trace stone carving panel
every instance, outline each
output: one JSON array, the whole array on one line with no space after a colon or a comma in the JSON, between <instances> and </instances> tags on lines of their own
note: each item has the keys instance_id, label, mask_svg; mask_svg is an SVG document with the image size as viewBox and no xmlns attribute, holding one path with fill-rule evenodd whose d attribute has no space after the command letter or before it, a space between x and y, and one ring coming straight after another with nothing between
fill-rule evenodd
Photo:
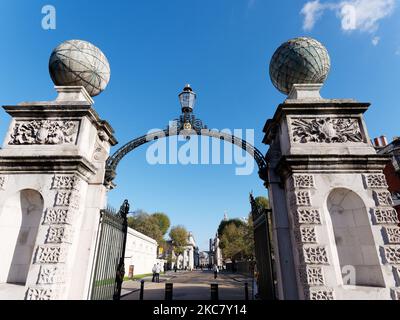
<instances>
[{"instance_id":1,"label":"stone carving panel","mask_svg":"<svg viewBox=\"0 0 400 320\"><path fill-rule=\"evenodd\" d=\"M318 209L310 209L304 208L306 209L299 209L297 210L298 222L300 224L321 224L321 220L320 213Z\"/></svg>"},{"instance_id":2,"label":"stone carving panel","mask_svg":"<svg viewBox=\"0 0 400 320\"><path fill-rule=\"evenodd\" d=\"M6 177L4 176L0 176L0 190L4 190L6 179Z\"/></svg>"},{"instance_id":3,"label":"stone carving panel","mask_svg":"<svg viewBox=\"0 0 400 320\"><path fill-rule=\"evenodd\" d=\"M323 271L321 267L307 266L306 267L307 283L310 285L324 285L324 280Z\"/></svg>"},{"instance_id":4,"label":"stone carving panel","mask_svg":"<svg viewBox=\"0 0 400 320\"><path fill-rule=\"evenodd\" d=\"M304 246L303 248L304 262L308 264L329 264L327 253L325 247L317 246Z\"/></svg>"},{"instance_id":5,"label":"stone carving panel","mask_svg":"<svg viewBox=\"0 0 400 320\"><path fill-rule=\"evenodd\" d=\"M59 175L55 175L53 179L52 189L64 190L68 190L77 189L78 178L75 176Z\"/></svg>"},{"instance_id":6,"label":"stone carving panel","mask_svg":"<svg viewBox=\"0 0 400 320\"><path fill-rule=\"evenodd\" d=\"M393 266L393 271L397 287L398 286L400 286L400 266Z\"/></svg>"},{"instance_id":7,"label":"stone carving panel","mask_svg":"<svg viewBox=\"0 0 400 320\"><path fill-rule=\"evenodd\" d=\"M314 177L313 175L301 175L297 174L293 176L294 182L294 187L297 188L315 188Z\"/></svg>"},{"instance_id":8,"label":"stone carving panel","mask_svg":"<svg viewBox=\"0 0 400 320\"><path fill-rule=\"evenodd\" d=\"M303 243L317 243L317 238L316 231L314 226L301 226L300 229L300 241Z\"/></svg>"},{"instance_id":9,"label":"stone carving panel","mask_svg":"<svg viewBox=\"0 0 400 320\"><path fill-rule=\"evenodd\" d=\"M44 219L43 224L71 224L72 220L72 211L68 209L58 209L48 208L45 215Z\"/></svg>"},{"instance_id":10,"label":"stone carving panel","mask_svg":"<svg viewBox=\"0 0 400 320\"><path fill-rule=\"evenodd\" d=\"M396 210L392 208L374 208L373 210L372 208L374 223L379 224L396 224L400 223Z\"/></svg>"},{"instance_id":11,"label":"stone carving panel","mask_svg":"<svg viewBox=\"0 0 400 320\"><path fill-rule=\"evenodd\" d=\"M311 195L309 191L298 191L296 192L295 193L295 202L297 206L311 206Z\"/></svg>"},{"instance_id":12,"label":"stone carving panel","mask_svg":"<svg viewBox=\"0 0 400 320\"><path fill-rule=\"evenodd\" d=\"M333 290L329 288L311 288L309 292L309 299L312 300L334 300L334 297Z\"/></svg>"},{"instance_id":13,"label":"stone carving panel","mask_svg":"<svg viewBox=\"0 0 400 320\"><path fill-rule=\"evenodd\" d=\"M40 284L50 284L63 283L64 281L64 271L63 267L50 265L51 266L41 266L37 283Z\"/></svg>"},{"instance_id":14,"label":"stone carving panel","mask_svg":"<svg viewBox=\"0 0 400 320\"><path fill-rule=\"evenodd\" d=\"M387 241L390 244L400 244L400 228L398 227L384 227L384 230Z\"/></svg>"},{"instance_id":15,"label":"stone carving panel","mask_svg":"<svg viewBox=\"0 0 400 320\"><path fill-rule=\"evenodd\" d=\"M65 262L65 249L62 247L39 246L37 250L36 259L36 263L47 264L53 264Z\"/></svg>"},{"instance_id":16,"label":"stone carving panel","mask_svg":"<svg viewBox=\"0 0 400 320\"><path fill-rule=\"evenodd\" d=\"M72 243L72 231L70 228L63 226L51 226L48 231L47 237L46 239L46 243Z\"/></svg>"},{"instance_id":17,"label":"stone carving panel","mask_svg":"<svg viewBox=\"0 0 400 320\"><path fill-rule=\"evenodd\" d=\"M63 206L67 207L78 208L79 204L79 197L77 193L71 192L59 191L61 192L57 192L55 200L55 205L53 206Z\"/></svg>"},{"instance_id":18,"label":"stone carving panel","mask_svg":"<svg viewBox=\"0 0 400 320\"><path fill-rule=\"evenodd\" d=\"M295 143L308 143L312 142L317 143L335 143L358 142L363 142L363 138L358 119L350 118L341 118L319 117L317 118L301 118L292 119L290 123L292 130L292 141Z\"/></svg>"},{"instance_id":19,"label":"stone carving panel","mask_svg":"<svg viewBox=\"0 0 400 320\"><path fill-rule=\"evenodd\" d=\"M11 135L10 145L48 145L71 144L76 142L79 124L79 121L67 121L45 120L34 120L30 121L20 121L16 122Z\"/></svg>"},{"instance_id":20,"label":"stone carving panel","mask_svg":"<svg viewBox=\"0 0 400 320\"><path fill-rule=\"evenodd\" d=\"M387 263L394 264L400 264L400 246L385 246L384 248L385 256Z\"/></svg>"},{"instance_id":21,"label":"stone carving panel","mask_svg":"<svg viewBox=\"0 0 400 320\"><path fill-rule=\"evenodd\" d=\"M53 289L49 288L29 288L27 291L26 296L26 300L49 300L51 299L53 294L54 294Z\"/></svg>"},{"instance_id":22,"label":"stone carving panel","mask_svg":"<svg viewBox=\"0 0 400 320\"><path fill-rule=\"evenodd\" d=\"M391 206L393 205L393 201L390 192L386 191L373 191L373 195L376 203L376 206Z\"/></svg>"},{"instance_id":23,"label":"stone carving panel","mask_svg":"<svg viewBox=\"0 0 400 320\"><path fill-rule=\"evenodd\" d=\"M365 174L364 176L364 180L367 188L372 189L377 188L377 189L381 188L385 189L388 188L388 187L385 176L384 174Z\"/></svg>"}]
</instances>

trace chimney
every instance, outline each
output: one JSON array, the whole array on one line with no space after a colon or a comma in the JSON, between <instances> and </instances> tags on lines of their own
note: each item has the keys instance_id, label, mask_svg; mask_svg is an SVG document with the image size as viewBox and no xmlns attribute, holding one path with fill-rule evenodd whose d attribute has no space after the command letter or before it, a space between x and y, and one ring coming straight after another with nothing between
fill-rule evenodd
<instances>
[{"instance_id":1,"label":"chimney","mask_svg":"<svg viewBox=\"0 0 400 320\"><path fill-rule=\"evenodd\" d=\"M375 147L381 147L382 146L381 143L380 138L374 138L374 143Z\"/></svg>"},{"instance_id":2,"label":"chimney","mask_svg":"<svg viewBox=\"0 0 400 320\"><path fill-rule=\"evenodd\" d=\"M386 136L381 136L380 139L382 148L383 147L384 147L388 145L388 142Z\"/></svg>"}]
</instances>

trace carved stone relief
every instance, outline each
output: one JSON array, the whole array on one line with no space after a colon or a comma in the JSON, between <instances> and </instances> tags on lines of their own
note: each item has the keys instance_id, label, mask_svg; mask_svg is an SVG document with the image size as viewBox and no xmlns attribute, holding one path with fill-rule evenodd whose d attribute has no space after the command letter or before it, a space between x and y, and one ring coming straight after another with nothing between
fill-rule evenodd
<instances>
[{"instance_id":1,"label":"carved stone relief","mask_svg":"<svg viewBox=\"0 0 400 320\"><path fill-rule=\"evenodd\" d=\"M26 300L50 300L52 297L54 293L54 290L51 288L28 288L26 295Z\"/></svg>"},{"instance_id":2,"label":"carved stone relief","mask_svg":"<svg viewBox=\"0 0 400 320\"><path fill-rule=\"evenodd\" d=\"M293 175L294 183L294 187L297 188L314 188L315 186L314 179L313 175L305 175L295 174L297 175Z\"/></svg>"},{"instance_id":3,"label":"carved stone relief","mask_svg":"<svg viewBox=\"0 0 400 320\"><path fill-rule=\"evenodd\" d=\"M39 246L37 250L36 259L36 263L45 264L53 264L65 262L65 248L59 246L55 247L45 246Z\"/></svg>"},{"instance_id":4,"label":"carved stone relief","mask_svg":"<svg viewBox=\"0 0 400 320\"><path fill-rule=\"evenodd\" d=\"M400 244L400 228L398 227L384 227L384 231L387 241L388 244Z\"/></svg>"},{"instance_id":5,"label":"carved stone relief","mask_svg":"<svg viewBox=\"0 0 400 320\"><path fill-rule=\"evenodd\" d=\"M309 292L309 299L312 300L334 300L333 290L329 288L311 288Z\"/></svg>"},{"instance_id":6,"label":"carved stone relief","mask_svg":"<svg viewBox=\"0 0 400 320\"><path fill-rule=\"evenodd\" d=\"M48 208L46 211L44 219L43 224L71 224L72 220L73 213L71 210L67 209L58 209Z\"/></svg>"},{"instance_id":7,"label":"carved stone relief","mask_svg":"<svg viewBox=\"0 0 400 320\"><path fill-rule=\"evenodd\" d=\"M383 188L384 189L388 188L388 187L385 176L384 174L364 174L364 179L366 186L366 188L372 189L376 188L375 189Z\"/></svg>"},{"instance_id":8,"label":"carved stone relief","mask_svg":"<svg viewBox=\"0 0 400 320\"><path fill-rule=\"evenodd\" d=\"M304 208L302 209L298 209L297 211L297 215L298 223L301 224L321 224L321 220L320 213L318 209L312 209Z\"/></svg>"},{"instance_id":9,"label":"carved stone relief","mask_svg":"<svg viewBox=\"0 0 400 320\"><path fill-rule=\"evenodd\" d=\"M300 241L303 243L317 243L317 238L316 231L314 226L301 226L300 229Z\"/></svg>"},{"instance_id":10,"label":"carved stone relief","mask_svg":"<svg viewBox=\"0 0 400 320\"><path fill-rule=\"evenodd\" d=\"M6 177L4 176L0 176L0 190L4 190L6 179Z\"/></svg>"},{"instance_id":11,"label":"carved stone relief","mask_svg":"<svg viewBox=\"0 0 400 320\"><path fill-rule=\"evenodd\" d=\"M64 276L64 268L59 266L49 265L44 265L46 266L41 266L37 283L40 284L51 284L62 283L65 281Z\"/></svg>"},{"instance_id":12,"label":"carved stone relief","mask_svg":"<svg viewBox=\"0 0 400 320\"><path fill-rule=\"evenodd\" d=\"M311 196L309 191L298 191L296 192L295 193L295 202L297 206L311 206Z\"/></svg>"},{"instance_id":13,"label":"carved stone relief","mask_svg":"<svg viewBox=\"0 0 400 320\"><path fill-rule=\"evenodd\" d=\"M376 203L376 206L391 206L393 205L393 201L390 192L386 191L373 191L373 195Z\"/></svg>"},{"instance_id":14,"label":"carved stone relief","mask_svg":"<svg viewBox=\"0 0 400 320\"><path fill-rule=\"evenodd\" d=\"M329 264L327 253L325 247L317 246L304 246L303 249L303 254L305 263L310 264Z\"/></svg>"},{"instance_id":15,"label":"carved stone relief","mask_svg":"<svg viewBox=\"0 0 400 320\"><path fill-rule=\"evenodd\" d=\"M54 206L63 206L67 207L69 206L73 208L78 208L79 204L79 197L77 193L72 192L59 191L56 195L55 202Z\"/></svg>"},{"instance_id":16,"label":"carved stone relief","mask_svg":"<svg viewBox=\"0 0 400 320\"><path fill-rule=\"evenodd\" d=\"M317 143L334 143L357 142L363 142L363 136L360 128L358 119L350 118L341 118L320 117L316 118L298 118L292 119L290 123L292 130L292 142L297 143L308 143L312 142Z\"/></svg>"},{"instance_id":17,"label":"carved stone relief","mask_svg":"<svg viewBox=\"0 0 400 320\"><path fill-rule=\"evenodd\" d=\"M50 226L48 232L46 239L46 243L71 243L72 241L72 231L70 228L63 226Z\"/></svg>"},{"instance_id":18,"label":"carved stone relief","mask_svg":"<svg viewBox=\"0 0 400 320\"><path fill-rule=\"evenodd\" d=\"M68 190L77 189L78 183L78 179L76 176L66 175L55 175L53 179L52 189L64 190Z\"/></svg>"},{"instance_id":19,"label":"carved stone relief","mask_svg":"<svg viewBox=\"0 0 400 320\"><path fill-rule=\"evenodd\" d=\"M379 224L397 224L400 222L397 213L395 209L391 208L373 208L372 211L373 215L374 223Z\"/></svg>"},{"instance_id":20,"label":"carved stone relief","mask_svg":"<svg viewBox=\"0 0 400 320\"><path fill-rule=\"evenodd\" d=\"M79 121L67 121L45 120L34 120L30 121L20 121L16 122L11 135L10 145L33 145L37 144L42 145L49 144L47 145L68 144L75 143L79 125Z\"/></svg>"},{"instance_id":21,"label":"carved stone relief","mask_svg":"<svg viewBox=\"0 0 400 320\"><path fill-rule=\"evenodd\" d=\"M394 264L400 264L400 246L385 246L384 248L385 256L387 263Z\"/></svg>"}]
</instances>

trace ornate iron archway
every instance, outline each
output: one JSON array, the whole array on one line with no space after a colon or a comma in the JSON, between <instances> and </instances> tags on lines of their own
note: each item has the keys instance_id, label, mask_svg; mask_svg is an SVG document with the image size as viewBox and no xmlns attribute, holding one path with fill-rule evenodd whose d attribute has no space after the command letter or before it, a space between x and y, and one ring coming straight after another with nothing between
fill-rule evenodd
<instances>
[{"instance_id":1,"label":"ornate iron archway","mask_svg":"<svg viewBox=\"0 0 400 320\"><path fill-rule=\"evenodd\" d=\"M106 170L104 184L110 188L114 187L113 181L116 176L116 170L119 163L127 154L144 144L162 138L176 135L180 135L188 137L198 135L212 137L229 142L241 148L252 156L257 164L259 177L263 180L266 187L268 186L267 163L262 153L255 147L242 139L224 132L214 130L210 130L205 126L201 120L196 118L191 109L182 108L182 113L179 119L174 120L166 129L144 135L134 139L127 143L119 149L111 156L106 160Z\"/></svg>"}]
</instances>

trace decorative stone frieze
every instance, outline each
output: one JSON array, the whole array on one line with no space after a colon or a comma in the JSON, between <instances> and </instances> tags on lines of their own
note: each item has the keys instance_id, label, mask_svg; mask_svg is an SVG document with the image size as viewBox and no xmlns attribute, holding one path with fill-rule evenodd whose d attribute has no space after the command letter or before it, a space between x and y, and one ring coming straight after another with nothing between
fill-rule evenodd
<instances>
[{"instance_id":1,"label":"decorative stone frieze","mask_svg":"<svg viewBox=\"0 0 400 320\"><path fill-rule=\"evenodd\" d=\"M321 218L320 213L318 209L305 208L301 208L296 211L297 215L297 220L299 224L321 224Z\"/></svg>"},{"instance_id":2,"label":"decorative stone frieze","mask_svg":"<svg viewBox=\"0 0 400 320\"><path fill-rule=\"evenodd\" d=\"M396 224L400 223L396 210L393 208L373 208L372 211L373 220L375 224Z\"/></svg>"},{"instance_id":3,"label":"decorative stone frieze","mask_svg":"<svg viewBox=\"0 0 400 320\"><path fill-rule=\"evenodd\" d=\"M329 264L327 253L325 247L319 246L304 246L303 249L304 262L307 264L322 264L326 265Z\"/></svg>"},{"instance_id":4,"label":"decorative stone frieze","mask_svg":"<svg viewBox=\"0 0 400 320\"><path fill-rule=\"evenodd\" d=\"M61 263L65 262L66 254L66 248L61 246L39 246L37 250L35 262L39 264L52 264Z\"/></svg>"},{"instance_id":5,"label":"decorative stone frieze","mask_svg":"<svg viewBox=\"0 0 400 320\"><path fill-rule=\"evenodd\" d=\"M387 244L400 244L400 228L398 227L384 227L383 229Z\"/></svg>"},{"instance_id":6,"label":"decorative stone frieze","mask_svg":"<svg viewBox=\"0 0 400 320\"><path fill-rule=\"evenodd\" d=\"M314 226L301 226L300 229L300 241L303 243L317 243L317 238L316 231Z\"/></svg>"},{"instance_id":7,"label":"decorative stone frieze","mask_svg":"<svg viewBox=\"0 0 400 320\"><path fill-rule=\"evenodd\" d=\"M51 300L53 297L55 292L54 291L52 288L41 287L35 288L29 287L26 294L26 300Z\"/></svg>"},{"instance_id":8,"label":"decorative stone frieze","mask_svg":"<svg viewBox=\"0 0 400 320\"><path fill-rule=\"evenodd\" d=\"M313 118L293 118L290 122L292 138L292 142L297 143L330 143L363 142L364 140L360 127L358 119L352 118L342 118L320 117Z\"/></svg>"},{"instance_id":9,"label":"decorative stone frieze","mask_svg":"<svg viewBox=\"0 0 400 320\"><path fill-rule=\"evenodd\" d=\"M45 266L41 266L37 283L40 284L54 284L66 282L65 281L64 267L55 265L43 265Z\"/></svg>"},{"instance_id":10,"label":"decorative stone frieze","mask_svg":"<svg viewBox=\"0 0 400 320\"><path fill-rule=\"evenodd\" d=\"M72 243L72 237L73 233L71 229L69 227L63 226L50 226L48 230L47 236L46 239L46 243Z\"/></svg>"},{"instance_id":11,"label":"decorative stone frieze","mask_svg":"<svg viewBox=\"0 0 400 320\"><path fill-rule=\"evenodd\" d=\"M385 176L384 174L365 174L363 175L366 188L371 189L387 189L388 187Z\"/></svg>"},{"instance_id":12,"label":"decorative stone frieze","mask_svg":"<svg viewBox=\"0 0 400 320\"><path fill-rule=\"evenodd\" d=\"M74 208L78 208L79 204L79 195L73 192L65 191L58 191L55 198L55 202L54 206L70 207Z\"/></svg>"},{"instance_id":13,"label":"decorative stone frieze","mask_svg":"<svg viewBox=\"0 0 400 320\"><path fill-rule=\"evenodd\" d=\"M311 206L311 195L309 191L296 191L295 194L295 204L298 206Z\"/></svg>"},{"instance_id":14,"label":"decorative stone frieze","mask_svg":"<svg viewBox=\"0 0 400 320\"><path fill-rule=\"evenodd\" d=\"M77 177L78 176L64 175L55 175L53 179L52 188L52 189L63 190L68 190L77 189L78 181L79 181Z\"/></svg>"},{"instance_id":15,"label":"decorative stone frieze","mask_svg":"<svg viewBox=\"0 0 400 320\"><path fill-rule=\"evenodd\" d=\"M49 224L47 225L54 224L70 224L72 223L73 211L69 209L65 209L57 208L56 209L52 208L48 208L45 213L43 224Z\"/></svg>"},{"instance_id":16,"label":"decorative stone frieze","mask_svg":"<svg viewBox=\"0 0 400 320\"><path fill-rule=\"evenodd\" d=\"M0 176L0 190L4 190L5 186L6 178L5 176Z\"/></svg>"},{"instance_id":17,"label":"decorative stone frieze","mask_svg":"<svg viewBox=\"0 0 400 320\"><path fill-rule=\"evenodd\" d=\"M325 283L322 267L316 266L305 266L305 268L303 268L304 275L303 274L302 278L304 277L304 281L307 285L312 286L317 286L324 285Z\"/></svg>"},{"instance_id":18,"label":"decorative stone frieze","mask_svg":"<svg viewBox=\"0 0 400 320\"><path fill-rule=\"evenodd\" d=\"M314 288L310 288L308 298L311 300L334 300L334 294L333 289L324 287L318 287Z\"/></svg>"},{"instance_id":19,"label":"decorative stone frieze","mask_svg":"<svg viewBox=\"0 0 400 320\"><path fill-rule=\"evenodd\" d=\"M385 258L387 263L392 264L400 264L400 246L395 246L389 245L384 247Z\"/></svg>"},{"instance_id":20,"label":"decorative stone frieze","mask_svg":"<svg viewBox=\"0 0 400 320\"><path fill-rule=\"evenodd\" d=\"M375 199L376 205L377 206L392 206L393 204L392 196L391 196L390 192L386 191L373 191L374 201Z\"/></svg>"},{"instance_id":21,"label":"decorative stone frieze","mask_svg":"<svg viewBox=\"0 0 400 320\"><path fill-rule=\"evenodd\" d=\"M9 143L11 145L48 145L71 144L76 142L79 124L79 121L36 120L30 121L17 121L14 126Z\"/></svg>"},{"instance_id":22,"label":"decorative stone frieze","mask_svg":"<svg viewBox=\"0 0 400 320\"><path fill-rule=\"evenodd\" d=\"M314 188L315 186L314 177L313 175L303 174L295 174L294 176L293 174L294 186L296 188Z\"/></svg>"},{"instance_id":23,"label":"decorative stone frieze","mask_svg":"<svg viewBox=\"0 0 400 320\"><path fill-rule=\"evenodd\" d=\"M400 286L400 266L393 266L393 272L395 279L397 287L398 286Z\"/></svg>"}]
</instances>

